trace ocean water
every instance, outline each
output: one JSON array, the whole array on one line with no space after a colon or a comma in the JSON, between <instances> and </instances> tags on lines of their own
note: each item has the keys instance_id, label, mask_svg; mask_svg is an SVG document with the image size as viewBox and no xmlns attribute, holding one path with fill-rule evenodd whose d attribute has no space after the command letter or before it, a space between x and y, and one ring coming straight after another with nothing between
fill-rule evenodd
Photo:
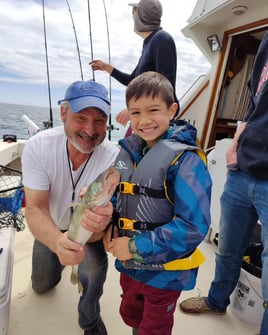
<instances>
[{"instance_id":1,"label":"ocean water","mask_svg":"<svg viewBox=\"0 0 268 335\"><path fill-rule=\"evenodd\" d=\"M27 126L22 117L24 114L35 123L40 129L44 129L43 122L50 120L50 112L48 107L41 107L21 105L2 103L0 103L0 139L2 139L4 135L9 134L16 135L18 139L28 139L29 137L28 130ZM117 129L113 130L111 133L111 140L116 142L123 137L126 130L127 129L123 127L114 122L114 117L112 114L112 124L114 124ZM58 126L62 124L60 119L60 115L59 108L52 108L53 118L53 127ZM108 131L107 134L108 137Z\"/></svg>"}]
</instances>

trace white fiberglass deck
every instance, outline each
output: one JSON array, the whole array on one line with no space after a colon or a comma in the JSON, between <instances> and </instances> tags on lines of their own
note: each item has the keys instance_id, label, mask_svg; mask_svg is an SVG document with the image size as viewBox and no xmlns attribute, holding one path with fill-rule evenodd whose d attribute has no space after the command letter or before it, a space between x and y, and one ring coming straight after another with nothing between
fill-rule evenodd
<instances>
[{"instance_id":1,"label":"white fiberglass deck","mask_svg":"<svg viewBox=\"0 0 268 335\"><path fill-rule=\"evenodd\" d=\"M77 303L79 296L76 287L71 284L69 280L71 267L67 267L64 271L62 280L55 289L48 293L43 295L38 295L33 292L30 281L31 266L32 236L27 227L24 231L16 233L15 253L9 329L8 335L27 335L31 334L46 335L76 335L83 334L77 323ZM215 334L220 335L234 334L253 335L258 333L258 327L238 319L229 309L227 314L222 316L207 315L197 316L183 314L178 307L175 314L175 323L173 333L175 335L181 334L186 335L198 334L211 335ZM102 305L102 316L106 324L109 335L120 335L127 334L131 335L131 330L123 324L118 312L120 298L119 275L114 268L113 263L113 256L109 258L109 270L101 303ZM204 243L200 246L207 259L200 269L196 287L194 290L182 293L180 300L198 294L198 289L200 289L202 294L206 295L214 270L214 253L217 247L212 243Z\"/></svg>"}]
</instances>

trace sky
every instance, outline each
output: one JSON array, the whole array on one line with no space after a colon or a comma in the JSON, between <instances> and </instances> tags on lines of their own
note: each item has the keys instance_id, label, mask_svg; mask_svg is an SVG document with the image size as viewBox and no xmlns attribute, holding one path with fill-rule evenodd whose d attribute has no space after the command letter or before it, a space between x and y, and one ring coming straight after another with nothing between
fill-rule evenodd
<instances>
[{"instance_id":1,"label":"sky","mask_svg":"<svg viewBox=\"0 0 268 335\"><path fill-rule=\"evenodd\" d=\"M94 79L106 86L111 96L111 107L118 110L124 108L124 98L125 86L110 78L106 72L96 71L94 75L88 63L93 59L100 59L111 64L122 71L130 73L135 68L141 53L143 40L133 32L133 23L131 8L126 0L44 0L44 14L41 0L1 0L0 27L0 102L38 106L57 106L57 101L63 98L67 87L73 82L81 79L81 73L78 50L80 54L83 76L84 80ZM182 96L199 75L207 72L209 65L204 57L190 39L184 37L180 30L186 26L197 0L178 1L170 0L161 0L163 11L161 26L173 36L177 47L178 62L176 92L178 97ZM45 17L46 34L44 34L44 21Z\"/></svg>"}]
</instances>

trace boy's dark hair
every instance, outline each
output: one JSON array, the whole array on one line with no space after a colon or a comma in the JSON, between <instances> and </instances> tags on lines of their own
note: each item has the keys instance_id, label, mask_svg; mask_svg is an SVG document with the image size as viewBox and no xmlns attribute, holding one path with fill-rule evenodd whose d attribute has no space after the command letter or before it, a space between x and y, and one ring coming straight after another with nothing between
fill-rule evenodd
<instances>
[{"instance_id":1,"label":"boy's dark hair","mask_svg":"<svg viewBox=\"0 0 268 335\"><path fill-rule=\"evenodd\" d=\"M149 71L141 74L132 80L127 87L126 92L126 104L128 108L130 99L134 98L136 100L143 96L150 96L153 98L160 95L165 103L169 108L174 102L174 93L173 88L169 80L163 75L159 73L151 71Z\"/></svg>"}]
</instances>

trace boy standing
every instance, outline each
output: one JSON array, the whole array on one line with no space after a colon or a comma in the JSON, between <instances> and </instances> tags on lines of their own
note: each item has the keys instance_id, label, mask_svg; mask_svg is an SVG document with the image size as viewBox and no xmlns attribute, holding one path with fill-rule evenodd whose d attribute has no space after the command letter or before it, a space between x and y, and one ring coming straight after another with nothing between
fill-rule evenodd
<instances>
[{"instance_id":1,"label":"boy standing","mask_svg":"<svg viewBox=\"0 0 268 335\"><path fill-rule=\"evenodd\" d=\"M170 335L173 327L173 315L181 290L189 290L194 287L199 266L203 259L202 254L196 249L206 236L210 223L210 211L211 179L204 161L205 156L196 143L196 129L184 121L170 123L177 109L171 83L162 75L155 72L145 72L131 81L126 90L126 102L132 127L134 134L120 141L121 150L114 164L121 174L121 180L116 206L118 231L108 230L105 239L105 248L116 257L116 269L121 272L120 283L123 291L120 312L121 316L126 324L133 328L133 334L146 335Z\"/></svg>"}]
</instances>

